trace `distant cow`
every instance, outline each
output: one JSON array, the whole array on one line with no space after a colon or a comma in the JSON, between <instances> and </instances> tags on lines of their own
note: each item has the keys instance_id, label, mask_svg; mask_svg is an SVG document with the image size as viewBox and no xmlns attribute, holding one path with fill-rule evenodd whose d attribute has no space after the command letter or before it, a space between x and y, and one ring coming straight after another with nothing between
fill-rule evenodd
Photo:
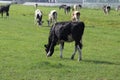
<instances>
[{"instance_id":1,"label":"distant cow","mask_svg":"<svg viewBox=\"0 0 120 80\"><path fill-rule=\"evenodd\" d=\"M0 12L2 17L3 17L3 13L6 13L6 16L9 16L9 9L11 4L6 4L8 5L4 5L0 6Z\"/></svg>"},{"instance_id":2,"label":"distant cow","mask_svg":"<svg viewBox=\"0 0 120 80\"><path fill-rule=\"evenodd\" d=\"M41 11L38 9L36 9L35 12L35 24L36 22L39 26L42 25L42 11Z\"/></svg>"},{"instance_id":3,"label":"distant cow","mask_svg":"<svg viewBox=\"0 0 120 80\"><path fill-rule=\"evenodd\" d=\"M38 7L38 4L37 3L34 5L35 9L39 8Z\"/></svg>"},{"instance_id":4,"label":"distant cow","mask_svg":"<svg viewBox=\"0 0 120 80\"><path fill-rule=\"evenodd\" d=\"M58 9L64 9L65 14L69 13L71 9L71 6L63 5L62 5L58 7L60 8Z\"/></svg>"},{"instance_id":5,"label":"distant cow","mask_svg":"<svg viewBox=\"0 0 120 80\"><path fill-rule=\"evenodd\" d=\"M58 22L54 25L53 25L50 31L48 40L48 44L44 45L45 46L45 50L47 54L47 57L52 56L52 55L54 52L54 46L55 48L56 44L60 44L60 56L62 59L62 51L64 46L64 42L70 42L75 41L75 49L71 57L71 59L74 59L74 57L76 53L77 49L79 53L78 61L79 59L79 61L82 60L82 50L81 52L82 48L82 37L84 32L84 28L85 26L83 22Z\"/></svg>"},{"instance_id":6,"label":"distant cow","mask_svg":"<svg viewBox=\"0 0 120 80\"><path fill-rule=\"evenodd\" d=\"M66 7L64 6L68 6L64 4L62 5L61 6L60 4L59 9L64 9Z\"/></svg>"},{"instance_id":7,"label":"distant cow","mask_svg":"<svg viewBox=\"0 0 120 80\"><path fill-rule=\"evenodd\" d=\"M52 12L51 10L48 16L48 26L50 26L52 24L50 23L55 24L57 21L57 11L56 10L52 10Z\"/></svg>"},{"instance_id":8,"label":"distant cow","mask_svg":"<svg viewBox=\"0 0 120 80\"><path fill-rule=\"evenodd\" d=\"M78 11L73 11L72 16L72 21L80 21L80 12Z\"/></svg>"},{"instance_id":9,"label":"distant cow","mask_svg":"<svg viewBox=\"0 0 120 80\"><path fill-rule=\"evenodd\" d=\"M111 9L111 7L106 5L104 5L103 8L103 10L105 14L109 14L109 13Z\"/></svg>"},{"instance_id":10,"label":"distant cow","mask_svg":"<svg viewBox=\"0 0 120 80\"><path fill-rule=\"evenodd\" d=\"M73 5L73 11L80 10L78 9L82 8L82 5L78 4L80 5Z\"/></svg>"},{"instance_id":11,"label":"distant cow","mask_svg":"<svg viewBox=\"0 0 120 80\"><path fill-rule=\"evenodd\" d=\"M68 14L70 12L71 8L70 6L65 6L64 9L65 14Z\"/></svg>"},{"instance_id":12,"label":"distant cow","mask_svg":"<svg viewBox=\"0 0 120 80\"><path fill-rule=\"evenodd\" d=\"M120 10L120 5L118 5L116 9L116 11Z\"/></svg>"}]
</instances>

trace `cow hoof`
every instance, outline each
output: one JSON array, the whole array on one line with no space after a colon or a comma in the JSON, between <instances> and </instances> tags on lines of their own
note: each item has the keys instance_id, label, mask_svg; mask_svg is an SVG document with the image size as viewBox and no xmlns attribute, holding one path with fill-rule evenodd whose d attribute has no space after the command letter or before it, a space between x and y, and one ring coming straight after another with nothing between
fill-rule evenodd
<instances>
[{"instance_id":1,"label":"cow hoof","mask_svg":"<svg viewBox=\"0 0 120 80\"><path fill-rule=\"evenodd\" d=\"M71 60L75 59L74 58L73 54L71 57Z\"/></svg>"},{"instance_id":2,"label":"cow hoof","mask_svg":"<svg viewBox=\"0 0 120 80\"><path fill-rule=\"evenodd\" d=\"M61 59L64 57L60 56Z\"/></svg>"},{"instance_id":3,"label":"cow hoof","mask_svg":"<svg viewBox=\"0 0 120 80\"><path fill-rule=\"evenodd\" d=\"M78 61L81 61L83 59L78 59Z\"/></svg>"}]
</instances>

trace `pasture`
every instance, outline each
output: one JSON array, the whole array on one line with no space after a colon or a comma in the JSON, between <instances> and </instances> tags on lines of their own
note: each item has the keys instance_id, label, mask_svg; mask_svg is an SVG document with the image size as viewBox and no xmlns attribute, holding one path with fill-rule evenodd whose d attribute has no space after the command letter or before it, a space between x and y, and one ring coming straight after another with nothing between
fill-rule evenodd
<instances>
[{"instance_id":1,"label":"pasture","mask_svg":"<svg viewBox=\"0 0 120 80\"><path fill-rule=\"evenodd\" d=\"M88 9L84 8L80 10L81 14L81 21L84 21L86 26L85 31L83 37L83 48L82 53L83 51L82 58L83 60L79 62L77 61L78 55L76 55L74 60L70 60L70 58L74 49L74 42L72 43L65 43L65 47L63 53L63 59L60 59L59 54L59 46L55 46L55 51L52 57L47 58L45 52L44 44L46 44L48 38L50 27L47 26L47 22L48 14L50 10L55 9L58 11L58 21L67 21L71 19L71 14L69 13L68 15L64 15L64 11L58 9L58 7L47 7L39 6L38 8L43 11L43 22L44 20L43 26L39 28L38 26L34 25L34 7L32 6L14 5L12 5L10 9L10 14L9 18L1 18L1 15L0 18L0 80L120 80L120 12L115 12L117 11L112 10L109 15L105 15L101 9Z\"/></svg>"}]
</instances>

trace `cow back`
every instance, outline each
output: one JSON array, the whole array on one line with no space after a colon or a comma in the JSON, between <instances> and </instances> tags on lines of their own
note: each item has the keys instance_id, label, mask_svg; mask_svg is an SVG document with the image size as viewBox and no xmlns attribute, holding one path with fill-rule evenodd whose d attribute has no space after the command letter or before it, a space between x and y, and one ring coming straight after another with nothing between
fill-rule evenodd
<instances>
[{"instance_id":1,"label":"cow back","mask_svg":"<svg viewBox=\"0 0 120 80\"><path fill-rule=\"evenodd\" d=\"M53 26L51 29L51 34L53 34L55 38L56 39L62 41L60 40L65 41L67 41L80 40L82 35L84 31L84 23L82 22L59 22L54 25ZM69 36L73 37L72 38L72 40L69 40L68 37Z\"/></svg>"}]
</instances>

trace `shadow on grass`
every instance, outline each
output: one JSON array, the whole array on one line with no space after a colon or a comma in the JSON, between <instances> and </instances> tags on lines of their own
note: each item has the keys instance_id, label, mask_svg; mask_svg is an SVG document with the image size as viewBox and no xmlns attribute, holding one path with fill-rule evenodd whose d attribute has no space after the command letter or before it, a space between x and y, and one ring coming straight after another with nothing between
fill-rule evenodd
<instances>
[{"instance_id":1,"label":"shadow on grass","mask_svg":"<svg viewBox=\"0 0 120 80\"><path fill-rule=\"evenodd\" d=\"M34 65L32 65L31 69L41 68L46 69L47 69L51 67L52 68L56 68L56 69L64 67L66 67L64 64L60 63L52 63L47 61L43 61L43 62L38 63Z\"/></svg>"},{"instance_id":2,"label":"shadow on grass","mask_svg":"<svg viewBox=\"0 0 120 80\"><path fill-rule=\"evenodd\" d=\"M85 62L89 62L97 64L102 64L115 65L120 65L120 63L116 63L112 62L104 61L92 60L81 60Z\"/></svg>"}]
</instances>

